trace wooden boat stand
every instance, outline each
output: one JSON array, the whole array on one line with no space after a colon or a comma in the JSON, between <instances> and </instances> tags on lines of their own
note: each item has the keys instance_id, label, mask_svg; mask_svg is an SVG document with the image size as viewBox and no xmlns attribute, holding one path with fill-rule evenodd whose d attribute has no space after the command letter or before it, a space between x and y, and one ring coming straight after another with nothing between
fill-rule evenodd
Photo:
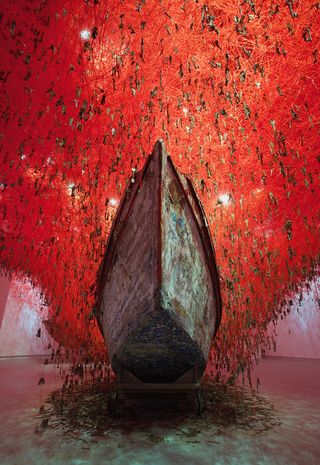
<instances>
[{"instance_id":1,"label":"wooden boat stand","mask_svg":"<svg viewBox=\"0 0 320 465\"><path fill-rule=\"evenodd\" d=\"M117 415L120 400L131 395L135 397L147 397L155 394L160 396L167 395L165 396L176 395L180 393L188 394L192 394L196 405L198 414L201 416L205 408L204 398L201 385L199 379L200 378L198 366L194 366L194 367L184 374L184 375L174 382L168 383L150 383L142 382L136 378L124 368L122 366L117 374L116 380L114 385L114 389L110 395L109 399L108 410L111 415Z\"/></svg>"}]
</instances>

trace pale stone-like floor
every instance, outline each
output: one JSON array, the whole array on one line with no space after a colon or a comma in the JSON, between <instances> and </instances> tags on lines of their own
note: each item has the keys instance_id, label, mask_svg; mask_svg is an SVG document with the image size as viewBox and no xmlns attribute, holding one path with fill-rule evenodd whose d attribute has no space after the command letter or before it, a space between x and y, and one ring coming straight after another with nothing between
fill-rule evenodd
<instances>
[{"instance_id":1,"label":"pale stone-like floor","mask_svg":"<svg viewBox=\"0 0 320 465\"><path fill-rule=\"evenodd\" d=\"M54 365L43 366L43 358L0 358L0 465L78 465L82 464L157 465L163 464L218 465L222 464L253 465L320 465L320 361L291 359L269 358L260 361L257 371L261 384L260 392L263 397L255 398L251 402L250 396L232 391L224 395L217 391L217 395L222 395L221 406L213 403L210 410L199 419L194 411L194 407L190 405L190 413L183 407L173 404L150 404L140 409L129 405L126 411L122 411L119 419L112 422L104 421L106 414L105 403L101 403L102 413L92 417L90 409L99 409L98 397L87 394L79 397L76 403L63 415L53 415L54 408L46 403L47 396L61 386L61 379ZM39 408L43 405L49 424L43 424L44 415L39 415ZM44 385L37 385L43 375L46 381ZM226 398L230 393L230 403ZM229 416L227 422L223 415Z\"/></svg>"}]
</instances>

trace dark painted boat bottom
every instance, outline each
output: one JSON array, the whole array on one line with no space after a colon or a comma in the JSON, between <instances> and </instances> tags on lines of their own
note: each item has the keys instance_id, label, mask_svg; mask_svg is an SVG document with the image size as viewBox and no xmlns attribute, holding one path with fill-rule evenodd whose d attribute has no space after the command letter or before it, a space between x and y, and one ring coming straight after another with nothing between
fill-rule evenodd
<instances>
[{"instance_id":1,"label":"dark painted boat bottom","mask_svg":"<svg viewBox=\"0 0 320 465\"><path fill-rule=\"evenodd\" d=\"M171 315L165 309L159 308L143 318L143 319L129 334L115 356L112 361L113 368L118 371L120 366L126 368L141 381L151 383L151 382L166 383L174 381L197 364L201 375L205 368L205 361L203 354L198 345L188 334L184 329L179 326Z\"/></svg>"}]
</instances>

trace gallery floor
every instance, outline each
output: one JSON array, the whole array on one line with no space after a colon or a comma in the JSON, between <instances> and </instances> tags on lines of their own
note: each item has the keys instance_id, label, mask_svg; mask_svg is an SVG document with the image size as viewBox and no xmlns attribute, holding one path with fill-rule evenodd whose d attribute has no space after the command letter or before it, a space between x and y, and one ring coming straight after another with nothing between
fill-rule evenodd
<instances>
[{"instance_id":1,"label":"gallery floor","mask_svg":"<svg viewBox=\"0 0 320 465\"><path fill-rule=\"evenodd\" d=\"M102 402L100 416L93 418L98 418L99 428L92 429L91 409L99 409L95 398L87 394L85 398L79 397L72 407L75 413L66 415L53 414L53 406L47 403L48 395L61 387L61 377L53 365L43 365L43 357L33 358L0 358L0 465L44 465L117 464L122 465L195 464L276 465L318 465L320 461L320 361L303 359L265 358L260 361L257 372L261 382L260 396L250 400L250 394L235 390L225 393L215 407L198 417L192 405L187 412L176 404L149 405L140 411L136 409L130 418L126 413L111 423L100 421L107 413ZM43 376L45 384L37 384ZM79 415L82 408L85 414Z\"/></svg>"}]
</instances>

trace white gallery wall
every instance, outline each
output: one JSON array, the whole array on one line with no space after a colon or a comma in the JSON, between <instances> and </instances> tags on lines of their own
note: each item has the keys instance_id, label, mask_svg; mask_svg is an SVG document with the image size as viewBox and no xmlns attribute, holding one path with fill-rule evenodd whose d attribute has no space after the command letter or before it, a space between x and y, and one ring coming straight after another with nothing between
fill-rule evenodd
<instances>
[{"instance_id":1,"label":"white gallery wall","mask_svg":"<svg viewBox=\"0 0 320 465\"><path fill-rule=\"evenodd\" d=\"M10 280L0 275L0 329L2 322L3 318L7 300L8 295L10 286Z\"/></svg>"},{"instance_id":2,"label":"white gallery wall","mask_svg":"<svg viewBox=\"0 0 320 465\"><path fill-rule=\"evenodd\" d=\"M272 351L266 351L266 355L275 355L277 356L320 359L320 278L314 280L310 283L310 287L294 297L290 313L282 320L278 320L276 327L276 352ZM270 331L273 329L270 326Z\"/></svg>"},{"instance_id":3,"label":"white gallery wall","mask_svg":"<svg viewBox=\"0 0 320 465\"><path fill-rule=\"evenodd\" d=\"M0 322L0 356L14 356L39 355L48 353L48 345L52 341L41 321L46 318L47 310L43 305L38 291L32 287L30 283L14 279L10 282L6 278L0 277L0 316L2 313L2 319Z\"/></svg>"}]
</instances>

